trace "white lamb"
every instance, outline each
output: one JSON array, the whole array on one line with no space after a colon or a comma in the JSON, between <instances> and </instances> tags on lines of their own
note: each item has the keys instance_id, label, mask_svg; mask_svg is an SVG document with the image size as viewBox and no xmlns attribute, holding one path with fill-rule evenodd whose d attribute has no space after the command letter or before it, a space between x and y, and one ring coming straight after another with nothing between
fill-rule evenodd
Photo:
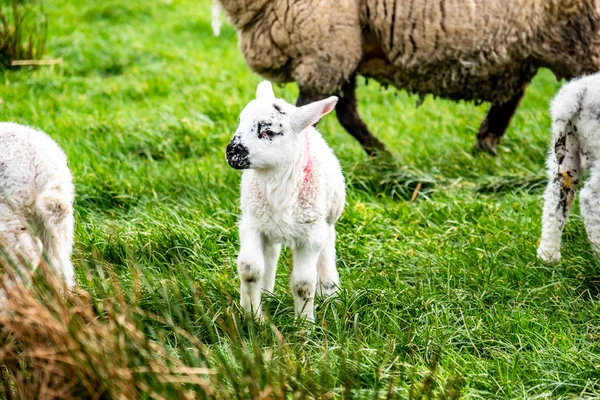
<instances>
[{"instance_id":1,"label":"white lamb","mask_svg":"<svg viewBox=\"0 0 600 400\"><path fill-rule=\"evenodd\" d=\"M589 239L595 251L600 251L600 73L573 80L563 86L552 102L551 109L553 121L553 139L547 162L549 183L544 195L545 201L542 220L542 233L537 255L545 262L558 262L561 257L560 248L562 231L573 202L577 188L583 173L589 171L589 177L584 184L580 194L580 207Z\"/></svg>"},{"instance_id":2,"label":"white lamb","mask_svg":"<svg viewBox=\"0 0 600 400\"><path fill-rule=\"evenodd\" d=\"M26 273L25 267L37 268L42 260L42 254L45 254L49 263L64 280L69 288L74 285L74 272L70 257L72 251L74 222L73 213L74 188L66 157L61 148L44 132L14 123L0 123L0 265L12 265L17 267L21 273ZM11 283L5 279L5 287Z\"/></svg>"},{"instance_id":3,"label":"white lamb","mask_svg":"<svg viewBox=\"0 0 600 400\"><path fill-rule=\"evenodd\" d=\"M339 285L335 251L335 223L341 215L345 202L345 185L339 162L322 137L313 126L320 118L334 109L338 97L333 96L298 108L274 96L270 82L264 81L258 85L256 96L241 113L238 129L226 149L227 162L234 168L243 170L241 192L240 249L237 265L241 283L241 305L245 310L261 317L261 290L273 291L277 264L282 244L292 248L293 254L293 269L290 277L296 312L313 321L314 296L318 284L321 295L332 295Z\"/></svg>"}]
</instances>

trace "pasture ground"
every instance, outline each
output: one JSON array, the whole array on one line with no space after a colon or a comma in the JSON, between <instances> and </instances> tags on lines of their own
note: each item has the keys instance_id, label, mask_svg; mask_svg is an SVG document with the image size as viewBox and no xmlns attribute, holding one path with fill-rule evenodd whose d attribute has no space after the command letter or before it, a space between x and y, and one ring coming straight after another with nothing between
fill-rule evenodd
<instances>
[{"instance_id":1,"label":"pasture ground","mask_svg":"<svg viewBox=\"0 0 600 400\"><path fill-rule=\"evenodd\" d=\"M79 282L98 303L111 296L104 283L113 273L132 308L160 317L143 319L144 332L190 366L213 368L222 384L220 396L256 396L266 388L282 388L300 393L374 398L376 389L402 397L422 395L477 398L594 397L600 392L600 267L594 259L576 206L564 233L563 262L547 267L535 259L540 227L545 155L550 139L549 101L560 85L548 70L538 73L499 148L498 158L470 152L487 107L428 98L416 109L417 97L360 79L360 111L369 127L391 150L398 165L381 165L368 160L359 146L330 115L318 127L340 159L348 184L347 206L338 226L337 252L342 289L338 299L318 302L315 327L296 322L288 282L291 259L287 250L280 261L275 294L264 299L272 324L255 325L241 318L235 260L238 244L236 224L240 173L227 166L223 152L236 127L239 112L252 97L260 77L250 72L237 48L234 28L226 24L220 37L211 34L209 0L115 1L54 0L45 4L49 19L48 58L64 57L63 67L0 72L0 118L38 127L56 139L67 152L76 185L76 249L73 257ZM295 84L274 88L278 96L293 102L298 94ZM417 182L424 182L415 202L408 202ZM181 341L178 328L192 337Z\"/></svg>"}]
</instances>

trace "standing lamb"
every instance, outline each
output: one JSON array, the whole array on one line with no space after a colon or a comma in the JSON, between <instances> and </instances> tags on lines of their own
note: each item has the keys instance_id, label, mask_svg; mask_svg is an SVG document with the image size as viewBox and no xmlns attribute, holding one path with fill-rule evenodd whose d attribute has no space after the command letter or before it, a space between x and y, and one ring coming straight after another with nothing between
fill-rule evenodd
<instances>
[{"instance_id":1,"label":"standing lamb","mask_svg":"<svg viewBox=\"0 0 600 400\"><path fill-rule=\"evenodd\" d=\"M600 71L600 3L595 0L364 0L316 1L254 0L218 0L237 30L240 49L252 70L275 82L297 82L300 90L297 102L299 106L329 95L340 96L336 111L340 123L371 154L384 147L358 116L356 98L356 76L361 75L423 96L430 94L455 100L489 101L491 107L477 134L477 147L493 153L519 103L527 85L540 67L550 68L559 79Z\"/></svg>"},{"instance_id":2,"label":"standing lamb","mask_svg":"<svg viewBox=\"0 0 600 400\"><path fill-rule=\"evenodd\" d=\"M0 265L12 264L22 270L27 266L36 268L42 260L42 252L46 255L48 262L64 280L69 288L74 285L74 272L70 257L72 251L74 222L73 211L74 189L65 154L59 146L44 132L13 123L0 123L0 203L0 247L2 254ZM5 280L5 286L11 283Z\"/></svg>"},{"instance_id":3,"label":"standing lamb","mask_svg":"<svg viewBox=\"0 0 600 400\"><path fill-rule=\"evenodd\" d=\"M335 263L335 223L341 215L345 201L345 185L339 162L322 137L313 126L323 116L333 110L337 101L335 96L297 108L275 97L270 83L265 81L258 85L256 96L242 111L238 128L226 151L227 162L234 168L243 170L241 191L240 250L237 263L241 284L241 305L246 310L261 316L261 290L273 291L277 264L282 244L293 248L293 265L291 284L296 312L313 321L314 298L317 284L322 295L332 295L338 287L339 279Z\"/></svg>"},{"instance_id":4,"label":"standing lamb","mask_svg":"<svg viewBox=\"0 0 600 400\"><path fill-rule=\"evenodd\" d=\"M574 200L577 188L584 173L589 170L589 176L580 193L580 206L588 236L595 251L600 252L600 73L573 80L563 86L552 102L551 109L553 121L553 138L547 161L549 182L544 195L545 200L542 221L542 233L537 255L545 262L557 262L561 259L560 248L562 231Z\"/></svg>"}]
</instances>

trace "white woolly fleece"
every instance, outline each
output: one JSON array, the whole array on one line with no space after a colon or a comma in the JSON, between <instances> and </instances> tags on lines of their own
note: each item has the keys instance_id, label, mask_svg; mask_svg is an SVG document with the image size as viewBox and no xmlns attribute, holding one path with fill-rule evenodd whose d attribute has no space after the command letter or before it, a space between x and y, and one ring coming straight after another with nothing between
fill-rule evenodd
<instances>
[{"instance_id":1,"label":"white woolly fleece","mask_svg":"<svg viewBox=\"0 0 600 400\"><path fill-rule=\"evenodd\" d=\"M70 257L72 250L74 221L73 212L74 189L66 157L61 148L44 132L14 123L0 123L0 203L0 247L4 253L0 265L8 261L21 268L38 266L42 259L42 252L45 253L50 264L64 280L69 287L74 286L74 273Z\"/></svg>"},{"instance_id":2,"label":"white woolly fleece","mask_svg":"<svg viewBox=\"0 0 600 400\"><path fill-rule=\"evenodd\" d=\"M600 162L600 89L600 74L595 74L573 80L563 86L552 102L551 109L553 121L553 137L547 161L549 182L544 195L544 205L542 221L542 233L538 251L539 257L546 262L557 262L561 259L560 248L562 231L574 200L576 191L584 173L589 171L589 176L580 193L580 207L587 233L595 251L600 251Z\"/></svg>"}]
</instances>

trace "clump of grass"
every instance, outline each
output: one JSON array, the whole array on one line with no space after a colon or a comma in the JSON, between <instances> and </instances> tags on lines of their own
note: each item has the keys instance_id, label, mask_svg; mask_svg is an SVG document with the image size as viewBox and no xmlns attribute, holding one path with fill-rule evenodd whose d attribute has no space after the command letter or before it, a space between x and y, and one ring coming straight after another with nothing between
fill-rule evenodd
<instances>
[{"instance_id":1,"label":"clump of grass","mask_svg":"<svg viewBox=\"0 0 600 400\"><path fill-rule=\"evenodd\" d=\"M65 297L58 288L62 285L48 267L41 266L41 273L37 273L30 289L17 279L7 291L0 315L0 356L2 372L1 376L0 393L4 398L35 399L118 398L133 399L146 397L153 398L186 398L190 388L196 393L208 395L212 393L208 382L212 371L205 368L188 368L157 342L149 340L140 327L140 316L137 308L128 306L117 286L113 285L115 298L94 302L88 293L82 291Z\"/></svg>"},{"instance_id":2,"label":"clump of grass","mask_svg":"<svg viewBox=\"0 0 600 400\"><path fill-rule=\"evenodd\" d=\"M46 47L47 25L47 20L41 2L33 0L10 0L8 5L0 5L0 68L10 68L14 60L37 60L41 59L45 52Z\"/></svg>"},{"instance_id":3,"label":"clump of grass","mask_svg":"<svg viewBox=\"0 0 600 400\"><path fill-rule=\"evenodd\" d=\"M541 173L532 174L525 176L510 175L492 176L487 179L482 183L478 185L477 192L482 193L535 193L542 192L547 183L547 178L545 174L540 172Z\"/></svg>"},{"instance_id":4,"label":"clump of grass","mask_svg":"<svg viewBox=\"0 0 600 400\"><path fill-rule=\"evenodd\" d=\"M422 173L415 173L406 166L401 165L390 156L383 156L359 163L348 169L346 174L348 185L352 189L366 192L370 194L387 196L394 199L414 201L419 196L427 196L433 192L435 182L434 178Z\"/></svg>"},{"instance_id":5,"label":"clump of grass","mask_svg":"<svg viewBox=\"0 0 600 400\"><path fill-rule=\"evenodd\" d=\"M365 391L359 366L360 351L328 349L326 339L320 346L323 356L314 358L313 349L323 337L331 334L324 327L303 325L285 326L286 333L267 323L256 324L250 319L236 317L241 310L230 307L226 313L212 313L204 308L205 296L196 291L189 296L178 290L154 291L150 296L165 297L164 302L169 306L170 314L161 316L141 309L141 294L148 282L142 271L134 268L130 271L138 282L132 292L123 291L115 276L107 276L99 264L98 275L92 279L93 270L88 272L88 279L94 280L95 294L91 294L82 289L65 296L61 289L61 283L46 265L42 265L29 286L16 279L9 289L0 314L0 394L3 398L36 399L120 398L125 399L158 398L180 399L197 398L243 399L332 398L341 395L350 398L428 398L442 395L448 398L457 398L460 393L460 380L440 381L437 371L437 357L433 359L429 371L423 371L422 378L407 385L400 365L380 365L376 385ZM192 324L199 322L208 333L203 341L193 334Z\"/></svg>"}]
</instances>

